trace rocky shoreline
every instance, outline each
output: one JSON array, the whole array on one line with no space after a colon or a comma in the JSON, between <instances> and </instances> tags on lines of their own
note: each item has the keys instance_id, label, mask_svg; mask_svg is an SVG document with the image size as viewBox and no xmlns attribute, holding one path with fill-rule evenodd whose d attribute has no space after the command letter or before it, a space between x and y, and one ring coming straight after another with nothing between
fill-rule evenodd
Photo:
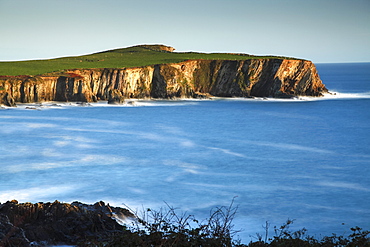
<instances>
[{"instance_id":1,"label":"rocky shoreline","mask_svg":"<svg viewBox=\"0 0 370 247\"><path fill-rule=\"evenodd\" d=\"M135 215L125 208L113 207L101 201L91 205L75 202L70 204L57 201L50 203L19 203L15 200L0 204L0 246L39 246L62 245L75 245L82 242L103 242L108 240L115 234L126 231L123 226L117 222L121 220L134 219Z\"/></svg>"}]
</instances>

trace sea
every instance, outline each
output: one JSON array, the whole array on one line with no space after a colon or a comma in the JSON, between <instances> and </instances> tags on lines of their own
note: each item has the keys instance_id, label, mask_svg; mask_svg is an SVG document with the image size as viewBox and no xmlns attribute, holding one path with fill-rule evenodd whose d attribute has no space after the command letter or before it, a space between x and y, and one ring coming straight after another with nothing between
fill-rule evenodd
<instances>
[{"instance_id":1,"label":"sea","mask_svg":"<svg viewBox=\"0 0 370 247\"><path fill-rule=\"evenodd\" d=\"M206 100L131 100L122 105L109 105L105 102L86 104L71 102L48 102L40 104L20 104L15 108L0 108L0 203L15 199L21 202L74 202L92 203L103 201L113 206L127 207L139 214L148 208L156 210L171 207L181 214L193 215L200 221L208 219L213 209L232 206L237 208L233 223L237 238L244 244L256 239L256 233L265 234L264 226L269 225L268 234L274 236L274 226L279 227L288 220L294 220L290 230L307 229L307 234L318 238L334 234L349 236L351 227L359 226L365 230L370 230L370 63L353 63L349 64L316 64L320 77L331 93L319 98L302 97L293 99L244 98L214 98Z\"/></svg>"}]
</instances>

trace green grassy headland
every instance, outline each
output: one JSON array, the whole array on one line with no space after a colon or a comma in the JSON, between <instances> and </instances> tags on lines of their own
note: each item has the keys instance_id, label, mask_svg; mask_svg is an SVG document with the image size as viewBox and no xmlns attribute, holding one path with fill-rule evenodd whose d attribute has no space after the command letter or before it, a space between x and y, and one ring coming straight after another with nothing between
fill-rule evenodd
<instances>
[{"instance_id":1,"label":"green grassy headland","mask_svg":"<svg viewBox=\"0 0 370 247\"><path fill-rule=\"evenodd\" d=\"M137 46L100 52L88 55L58 58L54 59L6 62L0 62L0 76L9 76L28 75L32 76L64 70L71 69L113 68L120 68L139 67L158 64L176 63L188 60L202 59L207 60L241 60L265 58L280 58L291 59L286 57L264 56L256 56L245 54L213 53L179 52L171 52L160 50L161 45L143 45L141 46Z\"/></svg>"}]
</instances>

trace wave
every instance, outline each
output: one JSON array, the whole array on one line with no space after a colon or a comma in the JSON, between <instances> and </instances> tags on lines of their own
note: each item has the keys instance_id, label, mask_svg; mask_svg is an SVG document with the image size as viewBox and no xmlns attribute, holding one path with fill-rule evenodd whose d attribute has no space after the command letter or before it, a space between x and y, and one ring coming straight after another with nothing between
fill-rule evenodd
<instances>
[{"instance_id":1,"label":"wave","mask_svg":"<svg viewBox=\"0 0 370 247\"><path fill-rule=\"evenodd\" d=\"M358 93L343 93L335 92L333 93L335 94L330 96L336 98L351 99L355 99L370 98L370 92Z\"/></svg>"},{"instance_id":2,"label":"wave","mask_svg":"<svg viewBox=\"0 0 370 247\"><path fill-rule=\"evenodd\" d=\"M309 97L299 97L302 98L304 100L311 100L309 101L316 100L332 100L353 99L370 99L370 92L354 93L346 93L336 92L332 91L334 92L327 93L322 97L315 98Z\"/></svg>"},{"instance_id":3,"label":"wave","mask_svg":"<svg viewBox=\"0 0 370 247\"><path fill-rule=\"evenodd\" d=\"M64 109L74 107L147 107L170 106L175 106L196 105L200 100L196 99L192 99L187 99L169 100L163 99L159 100L153 99L148 100L148 99L144 100L140 99L132 99L128 100L121 104L108 104L107 101L93 102L85 103L87 102L57 102L49 101L51 102L33 103L17 103L16 107L1 106L0 109L5 110L36 110L59 109Z\"/></svg>"},{"instance_id":4,"label":"wave","mask_svg":"<svg viewBox=\"0 0 370 247\"><path fill-rule=\"evenodd\" d=\"M346 99L370 99L370 92L354 93L344 93L332 91L332 92L326 93L322 96L324 97L303 96L299 96L291 98L281 98L261 97L257 97L247 98L239 97L227 98L215 97L212 99L220 100L241 101L254 101L275 102L298 102L317 101L328 100L339 99L337 100Z\"/></svg>"},{"instance_id":5,"label":"wave","mask_svg":"<svg viewBox=\"0 0 370 247\"><path fill-rule=\"evenodd\" d=\"M323 97L301 96L290 98L253 97L249 98L241 97L213 97L206 99L195 99L191 98L173 99L168 100L164 99L131 99L126 101L122 104L109 104L105 101L87 103L85 102L55 102L31 103L18 103L16 107L6 107L2 106L1 109L35 110L60 109L64 109L72 107L147 107L170 106L177 106L196 105L203 101L241 101L264 102L303 102L312 101L333 100L370 99L370 92L354 93L345 93L332 91L323 95Z\"/></svg>"}]
</instances>

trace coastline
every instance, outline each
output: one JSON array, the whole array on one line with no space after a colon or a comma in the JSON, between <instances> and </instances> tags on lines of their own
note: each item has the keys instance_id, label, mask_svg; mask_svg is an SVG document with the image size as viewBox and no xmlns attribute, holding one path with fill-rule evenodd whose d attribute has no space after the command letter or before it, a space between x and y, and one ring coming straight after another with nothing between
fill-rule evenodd
<instances>
[{"instance_id":1,"label":"coastline","mask_svg":"<svg viewBox=\"0 0 370 247\"><path fill-rule=\"evenodd\" d=\"M215 101L219 100L228 101L273 102L285 102L289 103L300 102L307 102L329 100L354 99L370 99L370 92L360 93L351 93L329 92L320 97L310 96L298 96L290 98L253 97L210 97L200 99L198 98L183 98L161 99L144 99L134 98L125 100L121 103L109 104L108 101L88 102L64 102L54 101L35 103L17 103L16 107L12 106L12 107L1 105L0 109L4 110L7 109L22 109L33 110L56 109L61 109L71 107L145 107L165 105L167 106L176 105L183 102L188 103L194 102L194 103L206 101Z\"/></svg>"},{"instance_id":2,"label":"coastline","mask_svg":"<svg viewBox=\"0 0 370 247\"><path fill-rule=\"evenodd\" d=\"M276 246L277 242L281 246L339 246L367 246L370 242L370 232L357 226L351 228L352 234L345 236L322 236L318 239L304 234L308 231L304 228L293 232L289 228L295 220L287 220L277 231L275 226L275 235L272 239L267 235L269 225L266 221L266 235L263 239L261 234L256 233L256 240L252 240L247 244L242 244L240 239L234 239L239 230L235 230L232 223L237 213L238 207L233 205L234 199L229 206L218 207L210 211L210 218L200 222L191 215L184 213L179 213L172 207L167 204L167 209L153 210L148 208L140 218L129 210L124 208L112 207L102 201L90 205L79 202L67 203L62 203L58 201L42 203L19 203L15 200L0 203L0 246L47 246L51 247L56 246L62 247L77 246L200 246L231 246L235 247Z\"/></svg>"}]
</instances>

